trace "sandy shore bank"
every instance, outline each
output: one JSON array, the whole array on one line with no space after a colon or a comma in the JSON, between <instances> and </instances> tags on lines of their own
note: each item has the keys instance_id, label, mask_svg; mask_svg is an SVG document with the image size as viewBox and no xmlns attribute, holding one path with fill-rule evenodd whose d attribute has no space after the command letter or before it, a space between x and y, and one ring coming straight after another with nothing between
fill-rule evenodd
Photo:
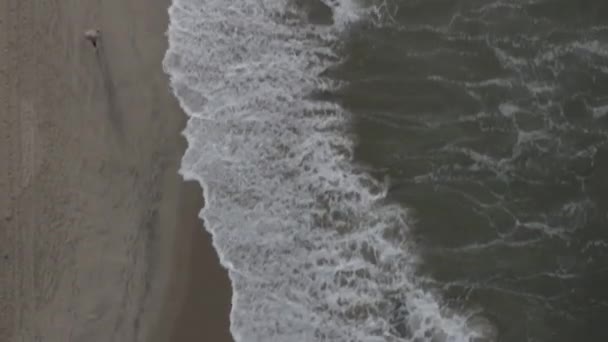
<instances>
[{"instance_id":1,"label":"sandy shore bank","mask_svg":"<svg viewBox=\"0 0 608 342\"><path fill-rule=\"evenodd\" d=\"M179 134L186 120L168 89L167 80L160 67L165 50L168 0L51 1L7 0L0 5L0 161L0 341L228 341L229 284L196 214L202 203L200 189L193 184L184 184L176 172L186 143ZM92 27L100 28L103 34L101 48L96 50L82 38L83 31Z\"/></svg>"}]
</instances>

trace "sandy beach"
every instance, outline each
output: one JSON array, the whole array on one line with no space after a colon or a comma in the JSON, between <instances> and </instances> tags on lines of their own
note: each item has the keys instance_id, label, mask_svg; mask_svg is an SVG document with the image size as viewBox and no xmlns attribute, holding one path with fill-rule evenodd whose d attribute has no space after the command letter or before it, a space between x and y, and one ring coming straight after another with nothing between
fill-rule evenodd
<instances>
[{"instance_id":1,"label":"sandy beach","mask_svg":"<svg viewBox=\"0 0 608 342\"><path fill-rule=\"evenodd\" d=\"M186 142L180 134L187 120L171 94L161 64L167 45L166 38L168 0L49 1L7 0L0 4L0 233L0 341L30 342L35 341L230 341L228 316L230 308L230 288L226 273L219 265L216 254L197 214L203 203L199 185L183 182L177 172ZM103 34L97 50L83 38L83 31L98 27Z\"/></svg>"}]
</instances>

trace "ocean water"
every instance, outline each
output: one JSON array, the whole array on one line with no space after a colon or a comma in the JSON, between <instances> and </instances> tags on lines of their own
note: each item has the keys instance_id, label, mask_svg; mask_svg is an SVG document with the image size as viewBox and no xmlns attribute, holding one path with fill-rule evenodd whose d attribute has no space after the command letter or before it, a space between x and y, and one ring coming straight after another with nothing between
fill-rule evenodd
<instances>
[{"instance_id":1,"label":"ocean water","mask_svg":"<svg viewBox=\"0 0 608 342\"><path fill-rule=\"evenodd\" d=\"M458 341L608 341L608 173L608 2L599 0L174 0L170 9L169 46L164 63L175 93L190 118L184 134L190 143L182 161L181 175L202 183L206 204L200 214L233 284L231 331L236 341Z\"/></svg>"}]
</instances>

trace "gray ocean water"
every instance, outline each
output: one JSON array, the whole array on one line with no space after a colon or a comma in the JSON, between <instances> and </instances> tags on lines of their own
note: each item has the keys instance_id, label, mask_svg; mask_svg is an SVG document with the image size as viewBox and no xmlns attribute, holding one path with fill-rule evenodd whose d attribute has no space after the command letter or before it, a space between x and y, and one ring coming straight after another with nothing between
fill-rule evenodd
<instances>
[{"instance_id":1,"label":"gray ocean water","mask_svg":"<svg viewBox=\"0 0 608 342\"><path fill-rule=\"evenodd\" d=\"M190 143L181 168L183 176L201 181L208 204L201 214L224 266L229 270L234 292L231 330L237 341L594 341L608 341L608 48L608 0L387 0L381 1L175 0L171 9L170 48L164 63L176 94L191 118L185 134Z\"/></svg>"},{"instance_id":2,"label":"gray ocean water","mask_svg":"<svg viewBox=\"0 0 608 342\"><path fill-rule=\"evenodd\" d=\"M429 284L440 288L452 306L478 306L497 323L503 341L608 341L608 145L608 1L448 1L426 0L394 2L391 22L384 28L361 27L352 31L345 52L348 59L331 73L348 83L337 95L339 101L356 115L357 137L356 157L381 177L390 176L389 198L413 209L415 237L423 252L422 272L430 277Z\"/></svg>"}]
</instances>

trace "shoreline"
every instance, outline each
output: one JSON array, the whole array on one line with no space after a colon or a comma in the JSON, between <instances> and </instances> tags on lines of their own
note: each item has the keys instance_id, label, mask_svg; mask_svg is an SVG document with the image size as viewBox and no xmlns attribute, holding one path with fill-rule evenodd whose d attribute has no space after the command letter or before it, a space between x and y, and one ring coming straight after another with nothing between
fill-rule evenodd
<instances>
[{"instance_id":1,"label":"shoreline","mask_svg":"<svg viewBox=\"0 0 608 342\"><path fill-rule=\"evenodd\" d=\"M231 289L226 270L221 267L198 213L204 202L199 184L184 181L177 172L187 143L181 133L187 119L170 90L161 62L167 47L168 0L86 1L70 3L60 1L8 0L0 6L0 97L4 113L0 119L0 158L4 161L0 178L0 250L0 341L205 341L212 336L214 341L230 341L229 320ZM101 46L96 50L81 35L89 28L98 28L102 31Z\"/></svg>"},{"instance_id":2,"label":"shoreline","mask_svg":"<svg viewBox=\"0 0 608 342\"><path fill-rule=\"evenodd\" d=\"M178 278L166 292L172 297L171 293L182 293L181 303L177 303L178 310L167 309L162 311L167 314L160 321L173 318L174 323L167 325L169 335L169 339L154 339L158 342L167 341L207 341L232 342L229 319L230 313L231 287L226 270L221 267L217 254L211 243L211 235L204 228L198 214L204 203L199 184L194 181L184 182L184 188L182 193L180 209L182 213L181 217L186 220L192 220L191 224L184 224L187 230L182 232L183 242L175 243L176 251L174 274ZM166 303L171 306L170 299ZM204 245L208 248L199 248Z\"/></svg>"}]
</instances>

